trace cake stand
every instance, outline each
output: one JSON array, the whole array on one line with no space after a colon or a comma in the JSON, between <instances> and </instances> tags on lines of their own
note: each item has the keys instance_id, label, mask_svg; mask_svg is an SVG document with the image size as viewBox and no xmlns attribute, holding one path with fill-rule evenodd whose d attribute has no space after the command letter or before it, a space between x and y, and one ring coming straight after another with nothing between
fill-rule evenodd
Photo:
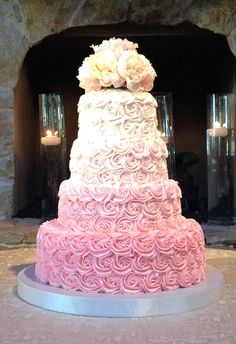
<instances>
[{"instance_id":1,"label":"cake stand","mask_svg":"<svg viewBox=\"0 0 236 344\"><path fill-rule=\"evenodd\" d=\"M175 314L192 311L209 305L215 302L219 299L222 292L224 278L220 270L211 266L207 266L206 273L206 279L200 283L187 288L179 288L175 290L152 293L115 294L90 293L67 290L61 288L57 288L40 283L35 276L35 265L31 265L19 273L18 278L18 284L17 288L19 297L28 303L45 309L58 312L84 316L103 317L140 317L155 316Z\"/></svg>"}]
</instances>

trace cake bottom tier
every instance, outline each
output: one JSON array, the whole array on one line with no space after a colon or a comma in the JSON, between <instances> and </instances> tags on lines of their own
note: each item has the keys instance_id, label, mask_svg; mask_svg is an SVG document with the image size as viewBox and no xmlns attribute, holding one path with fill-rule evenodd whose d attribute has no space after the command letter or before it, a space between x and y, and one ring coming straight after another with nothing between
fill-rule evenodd
<instances>
[{"instance_id":1,"label":"cake bottom tier","mask_svg":"<svg viewBox=\"0 0 236 344\"><path fill-rule=\"evenodd\" d=\"M88 292L123 293L150 292L156 292L164 290L171 290L181 287L186 287L201 282L205 276L204 238L200 225L194 220L182 217L174 223L165 223L165 228L159 228L145 232L126 233L118 232L107 233L91 232L77 232L63 227L58 219L45 222L40 226L37 238L36 277L43 283L62 288Z\"/></svg>"}]
</instances>

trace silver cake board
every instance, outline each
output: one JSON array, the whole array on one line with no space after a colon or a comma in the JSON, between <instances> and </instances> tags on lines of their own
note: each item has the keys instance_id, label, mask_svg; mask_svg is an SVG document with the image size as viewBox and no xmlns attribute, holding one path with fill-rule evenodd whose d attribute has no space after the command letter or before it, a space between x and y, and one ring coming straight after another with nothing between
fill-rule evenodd
<instances>
[{"instance_id":1,"label":"silver cake board","mask_svg":"<svg viewBox=\"0 0 236 344\"><path fill-rule=\"evenodd\" d=\"M181 288L171 291L165 291L154 293L116 294L89 293L69 290L54 287L40 283L35 276L35 265L31 265L19 273L17 289L19 297L28 303L41 308L58 312L84 316L103 317L140 317L155 316L177 314L192 311L211 304L215 302L220 298L222 291L224 278L220 270L211 266L207 266L206 273L206 279L200 283L187 288Z\"/></svg>"}]
</instances>

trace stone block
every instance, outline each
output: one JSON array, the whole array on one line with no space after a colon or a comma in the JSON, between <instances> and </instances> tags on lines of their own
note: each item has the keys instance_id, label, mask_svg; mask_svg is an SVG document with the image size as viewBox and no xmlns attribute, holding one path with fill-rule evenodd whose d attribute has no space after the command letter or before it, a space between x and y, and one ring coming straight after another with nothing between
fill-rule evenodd
<instances>
[{"instance_id":1,"label":"stone block","mask_svg":"<svg viewBox=\"0 0 236 344\"><path fill-rule=\"evenodd\" d=\"M8 145L13 143L13 127L14 119L13 110L11 109L0 109L0 124L1 122L0 131L0 136L1 144Z\"/></svg>"},{"instance_id":2,"label":"stone block","mask_svg":"<svg viewBox=\"0 0 236 344\"><path fill-rule=\"evenodd\" d=\"M0 108L5 108L11 109L13 108L14 98L14 94L12 89L4 87L0 87Z\"/></svg>"},{"instance_id":3,"label":"stone block","mask_svg":"<svg viewBox=\"0 0 236 344\"><path fill-rule=\"evenodd\" d=\"M8 1L0 1L0 52L1 50L0 67L1 72L0 75L0 86L5 87L13 88L15 85L18 77L18 73L23 60L25 56L29 46L23 20L22 15L20 15L20 10L16 11L16 2Z\"/></svg>"},{"instance_id":4,"label":"stone block","mask_svg":"<svg viewBox=\"0 0 236 344\"><path fill-rule=\"evenodd\" d=\"M0 157L0 178L4 177L13 178L14 176L14 159L13 154L8 155L3 157Z\"/></svg>"},{"instance_id":5,"label":"stone block","mask_svg":"<svg viewBox=\"0 0 236 344\"><path fill-rule=\"evenodd\" d=\"M6 229L6 230L0 232L0 244L12 246L13 245L18 245L23 243L25 238L24 233L11 230Z\"/></svg>"},{"instance_id":6,"label":"stone block","mask_svg":"<svg viewBox=\"0 0 236 344\"><path fill-rule=\"evenodd\" d=\"M73 20L72 25L75 26L82 25L80 26L88 25L109 24L120 23L126 21L128 17L129 6L129 2L125 0L122 1L112 0L109 1L105 0L96 1L98 0L88 0L83 2L83 5L78 6L73 16Z\"/></svg>"},{"instance_id":7,"label":"stone block","mask_svg":"<svg viewBox=\"0 0 236 344\"><path fill-rule=\"evenodd\" d=\"M7 179L2 179L0 182L0 219L9 218L13 215L13 180L9 179L5 178Z\"/></svg>"}]
</instances>

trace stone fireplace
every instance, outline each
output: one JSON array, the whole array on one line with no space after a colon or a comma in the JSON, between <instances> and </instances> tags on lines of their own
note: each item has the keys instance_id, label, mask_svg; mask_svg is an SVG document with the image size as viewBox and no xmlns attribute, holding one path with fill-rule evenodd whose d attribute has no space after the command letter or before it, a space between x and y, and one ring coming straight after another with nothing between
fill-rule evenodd
<instances>
[{"instance_id":1,"label":"stone fireplace","mask_svg":"<svg viewBox=\"0 0 236 344\"><path fill-rule=\"evenodd\" d=\"M172 92L174 103L174 119L176 152L194 152L199 158L199 163L192 171L195 182L199 187L200 198L206 198L206 164L205 141L206 117L206 94L216 92L234 92L235 86L234 82L236 46L236 30L235 26L236 4L232 1L207 1L203 2L189 1L166 1L159 5L157 1L91 1L71 1L44 2L40 1L27 2L13 1L1 4L0 19L0 46L3 53L0 57L1 72L0 77L0 119L1 123L0 136L0 217L12 217L40 195L39 154L38 94L50 92L63 93L65 102L67 146L68 156L73 141L77 134L77 120L76 105L81 94L76 76L83 59L91 53L89 46L100 42L105 38L115 36L125 37L139 43L140 49L152 63L158 74L154 92Z\"/></svg>"}]
</instances>

